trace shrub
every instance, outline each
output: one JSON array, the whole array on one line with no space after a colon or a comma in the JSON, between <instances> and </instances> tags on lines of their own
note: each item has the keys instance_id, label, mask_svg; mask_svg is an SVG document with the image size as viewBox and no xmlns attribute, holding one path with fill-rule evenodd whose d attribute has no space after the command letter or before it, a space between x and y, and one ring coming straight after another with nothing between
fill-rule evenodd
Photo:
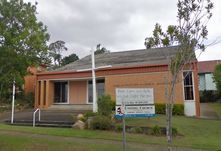
<instances>
[{"instance_id":1,"label":"shrub","mask_svg":"<svg viewBox=\"0 0 221 151\"><path fill-rule=\"evenodd\" d=\"M151 134L154 135L158 136L162 134L161 132L161 128L157 125L156 124L153 128L152 126L151 132L152 130Z\"/></svg>"},{"instance_id":2,"label":"shrub","mask_svg":"<svg viewBox=\"0 0 221 151\"><path fill-rule=\"evenodd\" d=\"M34 93L30 92L26 93L22 92L18 93L16 95L16 103L20 104L18 105L21 106L30 107L34 107Z\"/></svg>"},{"instance_id":3,"label":"shrub","mask_svg":"<svg viewBox=\"0 0 221 151\"><path fill-rule=\"evenodd\" d=\"M88 111L84 113L84 117L87 119L89 117L93 117L97 115L98 114L91 111Z\"/></svg>"},{"instance_id":4,"label":"shrub","mask_svg":"<svg viewBox=\"0 0 221 151\"><path fill-rule=\"evenodd\" d=\"M117 131L118 132L123 130L123 129L122 125L116 125L115 127L115 131Z\"/></svg>"},{"instance_id":5,"label":"shrub","mask_svg":"<svg viewBox=\"0 0 221 151\"><path fill-rule=\"evenodd\" d=\"M167 132L166 127L162 127L154 126L153 128L152 126L151 133L149 134L156 135L158 136L159 135L166 135L166 130ZM178 131L177 128L172 127L172 134L173 136L177 136L178 135Z\"/></svg>"},{"instance_id":6,"label":"shrub","mask_svg":"<svg viewBox=\"0 0 221 151\"><path fill-rule=\"evenodd\" d=\"M94 129L103 130L107 130L111 129L112 125L110 118L106 116L100 115L96 115L98 116L95 116L91 122L91 128Z\"/></svg>"},{"instance_id":7,"label":"shrub","mask_svg":"<svg viewBox=\"0 0 221 151\"><path fill-rule=\"evenodd\" d=\"M166 112L166 105L164 104L155 104L155 110L156 114L165 114Z\"/></svg>"},{"instance_id":8,"label":"shrub","mask_svg":"<svg viewBox=\"0 0 221 151\"><path fill-rule=\"evenodd\" d=\"M173 112L172 110L173 115L184 115L184 105L180 104L175 104L173 108Z\"/></svg>"},{"instance_id":9,"label":"shrub","mask_svg":"<svg viewBox=\"0 0 221 151\"><path fill-rule=\"evenodd\" d=\"M116 103L117 102L112 100L111 103L112 112L113 111L115 111Z\"/></svg>"},{"instance_id":10,"label":"shrub","mask_svg":"<svg viewBox=\"0 0 221 151\"><path fill-rule=\"evenodd\" d=\"M215 67L214 74L213 72L214 81L215 81L218 94L221 95L221 64L217 64Z\"/></svg>"},{"instance_id":11,"label":"shrub","mask_svg":"<svg viewBox=\"0 0 221 151\"><path fill-rule=\"evenodd\" d=\"M174 104L173 109L173 115L184 115L184 105L182 104ZM155 104L155 110L156 114L166 114L166 104Z\"/></svg>"},{"instance_id":12,"label":"shrub","mask_svg":"<svg viewBox=\"0 0 221 151\"><path fill-rule=\"evenodd\" d=\"M109 116L110 117L112 112L112 108L113 102L111 99L110 95L104 95L98 98L98 103L97 101L98 105L98 114L105 116Z\"/></svg>"},{"instance_id":13,"label":"shrub","mask_svg":"<svg viewBox=\"0 0 221 151\"><path fill-rule=\"evenodd\" d=\"M143 129L140 127L133 127L127 130L129 131L127 132L132 133L143 133Z\"/></svg>"},{"instance_id":14,"label":"shrub","mask_svg":"<svg viewBox=\"0 0 221 151\"><path fill-rule=\"evenodd\" d=\"M200 91L200 102L214 102L218 100L219 99L219 95L218 95L217 91L209 90L203 90L205 91Z\"/></svg>"},{"instance_id":15,"label":"shrub","mask_svg":"<svg viewBox=\"0 0 221 151\"><path fill-rule=\"evenodd\" d=\"M177 128L172 128L172 134L173 136L177 136L178 132Z\"/></svg>"}]
</instances>

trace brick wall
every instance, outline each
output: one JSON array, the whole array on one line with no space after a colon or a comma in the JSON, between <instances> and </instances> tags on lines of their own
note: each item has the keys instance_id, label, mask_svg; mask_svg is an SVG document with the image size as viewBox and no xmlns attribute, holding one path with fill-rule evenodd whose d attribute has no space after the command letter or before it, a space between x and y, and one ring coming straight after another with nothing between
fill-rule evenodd
<instances>
[{"instance_id":1,"label":"brick wall","mask_svg":"<svg viewBox=\"0 0 221 151\"><path fill-rule=\"evenodd\" d=\"M120 75L105 76L105 92L112 96L113 100L115 97L115 89L118 88L153 88L154 90L154 97L155 103L165 103L166 99L165 98L165 87L166 89L165 82L165 78L167 79L169 75L169 79L170 77L171 76L167 73L169 72L154 72L150 73L130 74ZM183 104L183 86L181 78L181 74L179 77L179 80L180 82L176 84L175 101L175 103L179 104Z\"/></svg>"}]
</instances>

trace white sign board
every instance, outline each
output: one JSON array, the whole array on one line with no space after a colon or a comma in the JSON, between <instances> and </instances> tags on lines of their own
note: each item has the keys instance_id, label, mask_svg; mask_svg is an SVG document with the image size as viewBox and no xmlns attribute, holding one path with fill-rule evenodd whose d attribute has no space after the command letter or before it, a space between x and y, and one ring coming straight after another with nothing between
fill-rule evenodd
<instances>
[{"instance_id":1,"label":"white sign board","mask_svg":"<svg viewBox=\"0 0 221 151\"><path fill-rule=\"evenodd\" d=\"M122 106L116 106L116 114L155 114L155 106L153 105L146 105L142 106L125 106L123 109Z\"/></svg>"},{"instance_id":2,"label":"white sign board","mask_svg":"<svg viewBox=\"0 0 221 151\"><path fill-rule=\"evenodd\" d=\"M152 116L155 114L155 110L153 92L153 88L117 88L116 91L116 116L120 116L124 115L126 117L147 117Z\"/></svg>"},{"instance_id":3,"label":"white sign board","mask_svg":"<svg viewBox=\"0 0 221 151\"><path fill-rule=\"evenodd\" d=\"M117 88L116 91L116 105L122 105L122 101L125 105L130 105L137 104L135 105L142 104L154 104L153 89L154 88Z\"/></svg>"}]
</instances>

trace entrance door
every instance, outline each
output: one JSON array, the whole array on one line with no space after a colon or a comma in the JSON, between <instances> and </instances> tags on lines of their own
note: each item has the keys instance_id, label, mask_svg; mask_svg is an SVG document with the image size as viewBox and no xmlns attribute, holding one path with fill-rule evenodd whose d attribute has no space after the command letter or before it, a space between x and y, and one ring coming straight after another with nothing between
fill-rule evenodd
<instances>
[{"instance_id":1,"label":"entrance door","mask_svg":"<svg viewBox=\"0 0 221 151\"><path fill-rule=\"evenodd\" d=\"M196 116L196 104L194 96L194 88L193 73L190 71L185 71L187 72L183 72L184 82L183 81L184 91L184 112L186 116Z\"/></svg>"},{"instance_id":2,"label":"entrance door","mask_svg":"<svg viewBox=\"0 0 221 151\"><path fill-rule=\"evenodd\" d=\"M66 82L54 82L54 103L65 103L69 102L67 101L68 91L68 83Z\"/></svg>"}]
</instances>

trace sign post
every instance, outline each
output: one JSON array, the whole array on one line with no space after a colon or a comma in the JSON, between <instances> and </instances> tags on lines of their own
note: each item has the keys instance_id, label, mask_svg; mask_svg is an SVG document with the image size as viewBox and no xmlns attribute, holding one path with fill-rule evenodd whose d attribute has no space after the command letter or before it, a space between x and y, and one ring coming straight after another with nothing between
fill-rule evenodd
<instances>
[{"instance_id":1,"label":"sign post","mask_svg":"<svg viewBox=\"0 0 221 151\"><path fill-rule=\"evenodd\" d=\"M125 118L144 117L153 117L155 114L155 110L153 92L153 88L116 88L116 113L115 117L118 118L122 118L123 122L123 151L126 151L126 133L125 122Z\"/></svg>"},{"instance_id":2,"label":"sign post","mask_svg":"<svg viewBox=\"0 0 221 151\"><path fill-rule=\"evenodd\" d=\"M124 114L122 118L123 118L123 151L126 151L126 132L125 123L125 119Z\"/></svg>"},{"instance_id":3,"label":"sign post","mask_svg":"<svg viewBox=\"0 0 221 151\"><path fill-rule=\"evenodd\" d=\"M123 125L123 151L126 151L126 134L125 121L125 116L124 118L125 112L125 105L123 101L122 102L121 106L118 111L120 115L121 114L122 115Z\"/></svg>"}]
</instances>

